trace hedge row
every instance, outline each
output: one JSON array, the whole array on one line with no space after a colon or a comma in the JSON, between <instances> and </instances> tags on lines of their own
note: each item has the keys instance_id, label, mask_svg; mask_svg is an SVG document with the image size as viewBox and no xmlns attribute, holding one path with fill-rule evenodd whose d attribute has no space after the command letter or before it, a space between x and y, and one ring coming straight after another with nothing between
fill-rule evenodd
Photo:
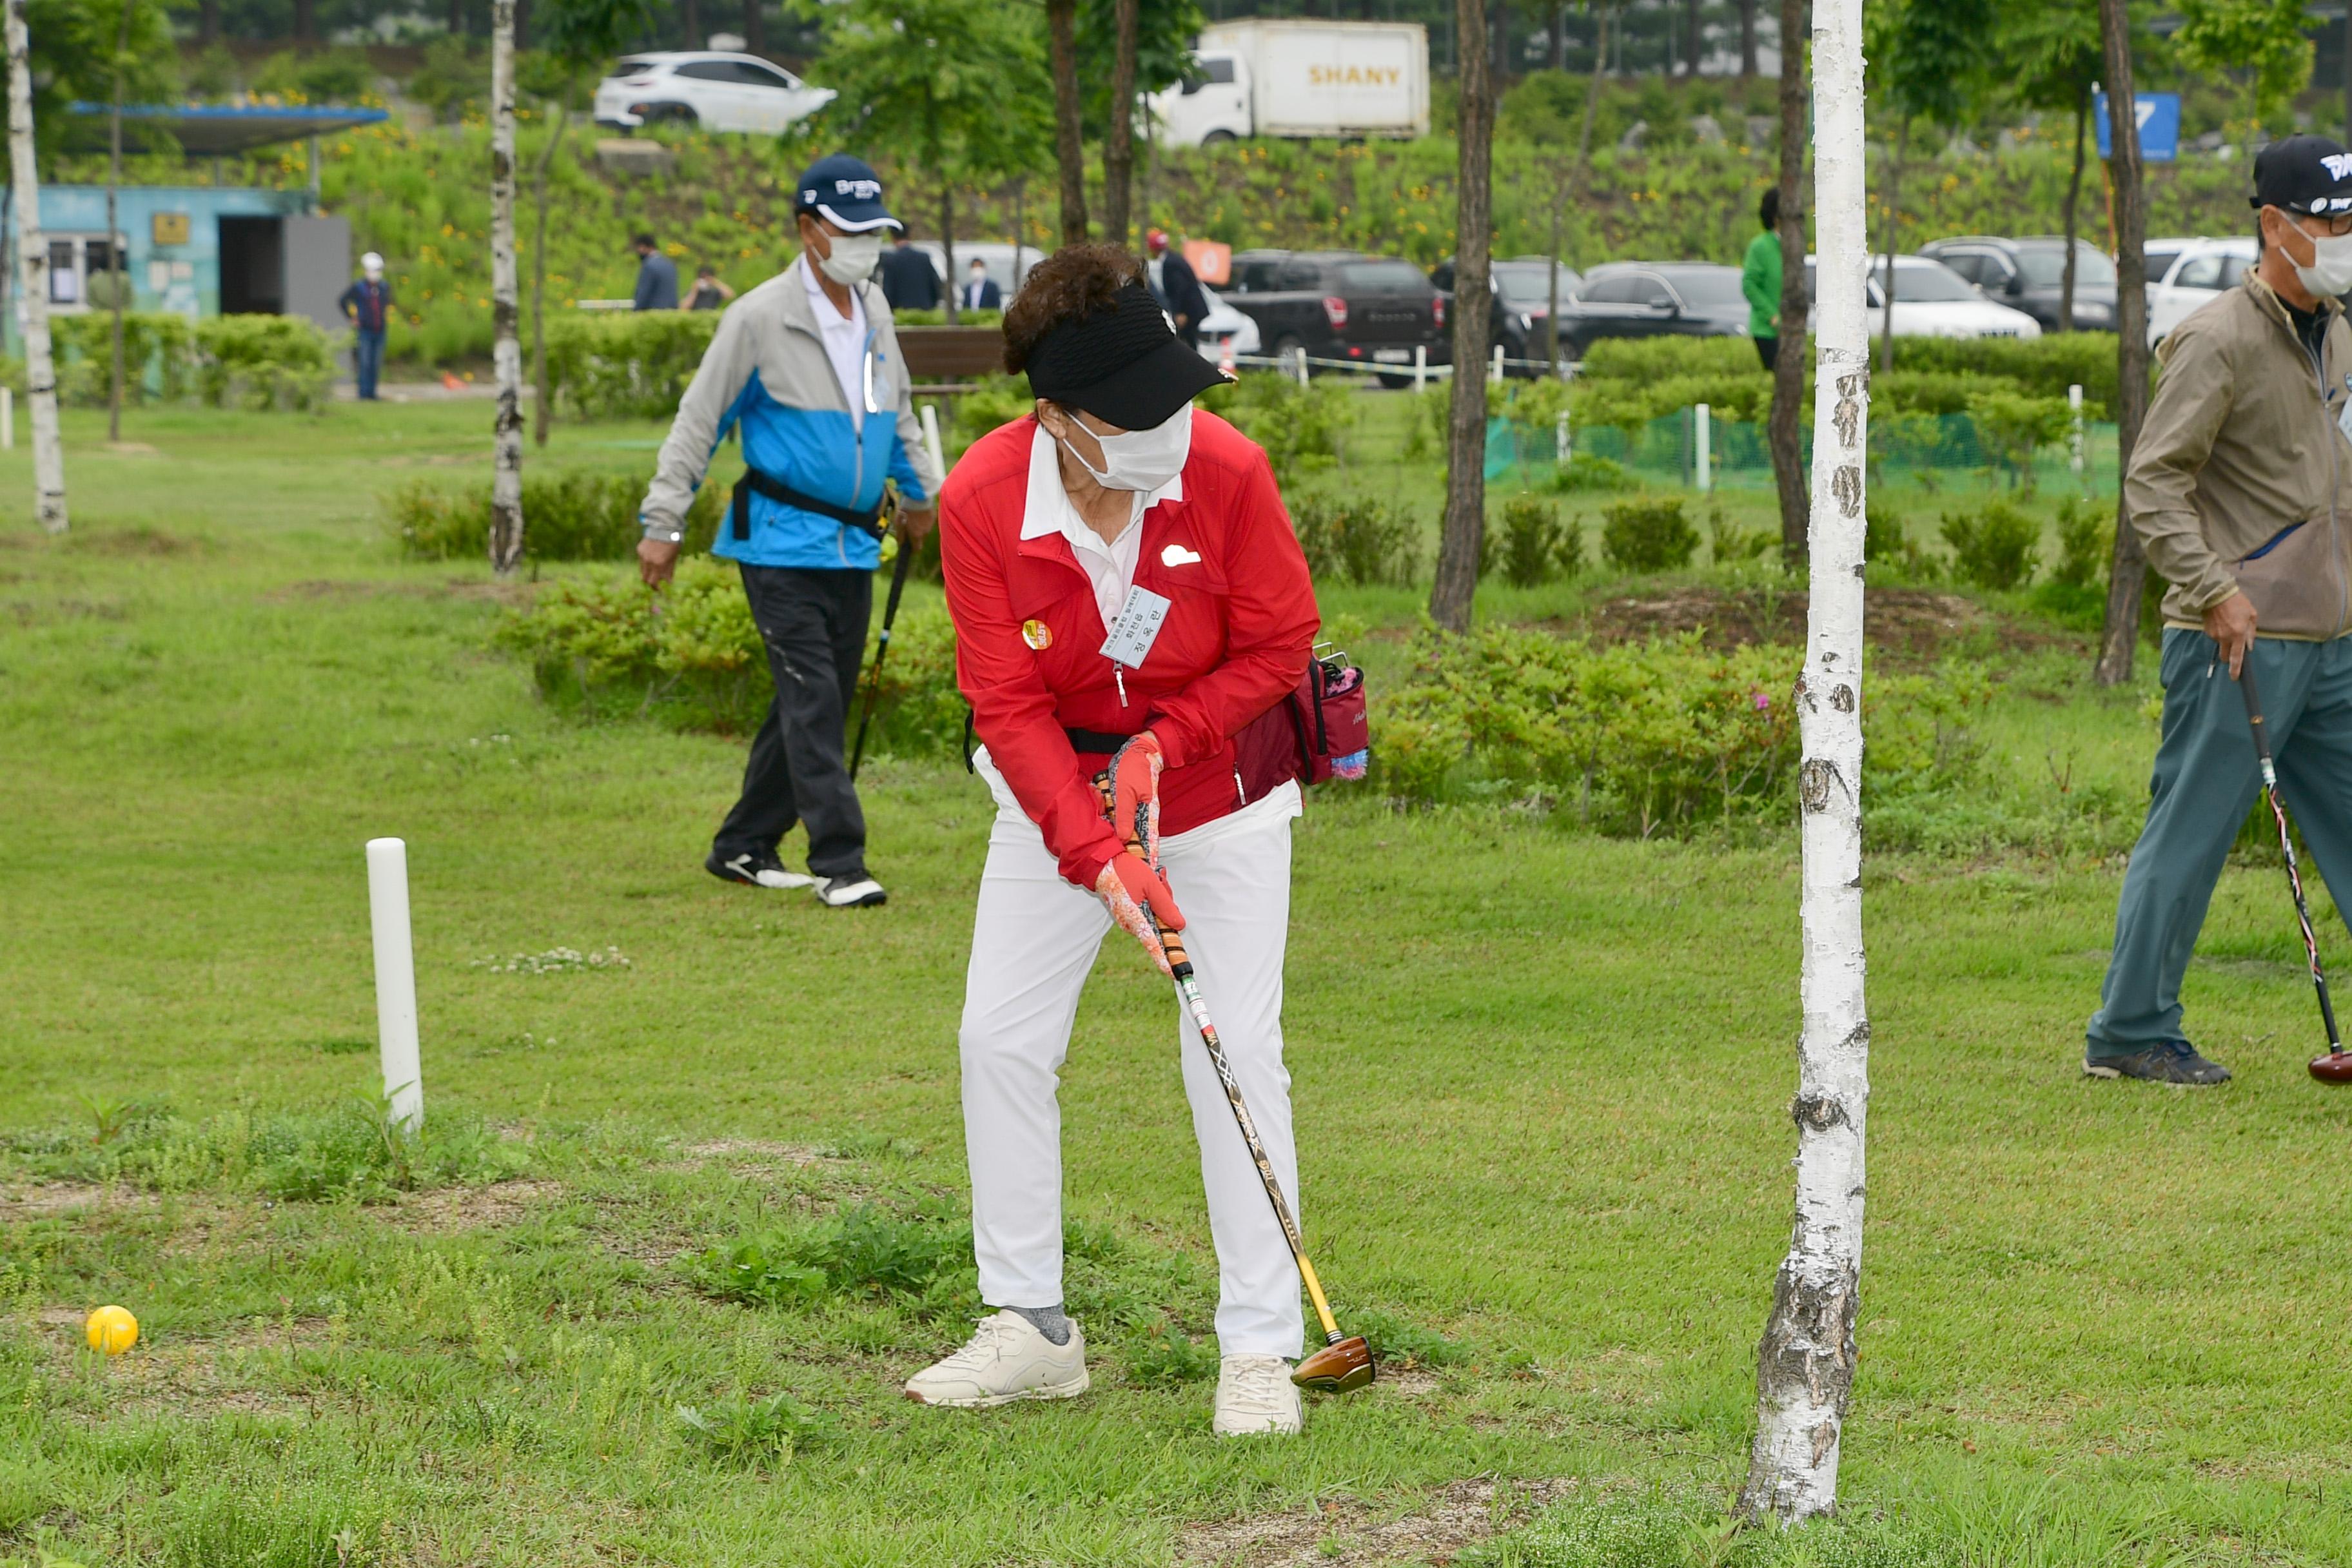
<instances>
[{"instance_id":1,"label":"hedge row","mask_svg":"<svg viewBox=\"0 0 2352 1568\"><path fill-rule=\"evenodd\" d=\"M231 314L194 321L174 313L142 311L123 313L126 402L194 400L216 407L309 410L324 405L335 374L332 339L305 317ZM109 399L111 377L111 313L92 311L52 318L60 397L73 406L104 406Z\"/></svg>"}]
</instances>

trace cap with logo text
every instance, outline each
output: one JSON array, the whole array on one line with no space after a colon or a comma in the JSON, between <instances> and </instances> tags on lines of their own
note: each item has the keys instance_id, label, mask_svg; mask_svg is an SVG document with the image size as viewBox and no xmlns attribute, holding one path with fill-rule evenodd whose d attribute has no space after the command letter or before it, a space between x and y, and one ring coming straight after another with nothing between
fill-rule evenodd
<instances>
[{"instance_id":1,"label":"cap with logo text","mask_svg":"<svg viewBox=\"0 0 2352 1568\"><path fill-rule=\"evenodd\" d=\"M2297 134L2270 143L2257 154L2254 164L2254 191L2249 205L2258 209L2267 205L2310 216L2352 215L2352 153L2334 139L2314 134Z\"/></svg>"},{"instance_id":2,"label":"cap with logo text","mask_svg":"<svg viewBox=\"0 0 2352 1568\"><path fill-rule=\"evenodd\" d=\"M887 212L883 201L883 184L875 170L865 162L849 154L834 154L818 161L801 174L796 187L794 211L811 213L828 221L843 232L858 233L884 227L903 228L903 225Z\"/></svg>"}]
</instances>

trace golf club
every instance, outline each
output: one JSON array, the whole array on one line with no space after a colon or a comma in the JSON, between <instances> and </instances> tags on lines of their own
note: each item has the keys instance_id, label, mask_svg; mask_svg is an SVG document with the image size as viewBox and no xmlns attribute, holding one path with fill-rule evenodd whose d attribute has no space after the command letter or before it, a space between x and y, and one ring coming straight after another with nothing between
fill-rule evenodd
<instances>
[{"instance_id":1,"label":"golf club","mask_svg":"<svg viewBox=\"0 0 2352 1568\"><path fill-rule=\"evenodd\" d=\"M1342 1336L1303 1243L1303 1238L1209 1015L1194 971L1179 932L1166 926L1153 910L1153 923L1182 1002L1196 1026L1326 1336L1326 1347L1300 1361L1291 1374L1294 1384L1329 1393L1345 1392L1369 1384L1375 1377L1375 1362L1363 1336ZM1128 847L1159 869L1155 858L1145 852L1142 819L1146 807L1139 807L1136 822L1116 823ZM1115 795L1109 772L1097 778L1108 811L1115 816Z\"/></svg>"},{"instance_id":2,"label":"golf club","mask_svg":"<svg viewBox=\"0 0 2352 1568\"><path fill-rule=\"evenodd\" d=\"M871 668L859 725L853 750L849 772L853 781L857 774L868 730L877 702L882 666L891 639L892 630L915 552L914 542L903 537L898 540L897 554L875 658ZM896 488L886 488L884 504L886 527L895 524L898 510Z\"/></svg>"},{"instance_id":3,"label":"golf club","mask_svg":"<svg viewBox=\"0 0 2352 1568\"><path fill-rule=\"evenodd\" d=\"M2326 1054L2312 1058L2308 1065L2311 1075L2321 1082L2352 1083L2352 1054L2347 1053L2340 1039L2292 837L2289 821L2278 791L2273 759L2258 696L2250 648L2238 678L2248 713L2265 795L2275 823L2329 1048Z\"/></svg>"}]
</instances>

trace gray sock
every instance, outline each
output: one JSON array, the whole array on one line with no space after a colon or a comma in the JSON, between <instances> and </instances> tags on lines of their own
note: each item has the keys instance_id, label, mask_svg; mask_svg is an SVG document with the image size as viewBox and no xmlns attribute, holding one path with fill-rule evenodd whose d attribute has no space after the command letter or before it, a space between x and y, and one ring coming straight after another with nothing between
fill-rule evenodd
<instances>
[{"instance_id":1,"label":"gray sock","mask_svg":"<svg viewBox=\"0 0 2352 1568\"><path fill-rule=\"evenodd\" d=\"M1025 1320L1054 1345L1062 1347L1071 1341L1072 1326L1061 1303L1046 1308L1012 1307L1008 1309Z\"/></svg>"}]
</instances>

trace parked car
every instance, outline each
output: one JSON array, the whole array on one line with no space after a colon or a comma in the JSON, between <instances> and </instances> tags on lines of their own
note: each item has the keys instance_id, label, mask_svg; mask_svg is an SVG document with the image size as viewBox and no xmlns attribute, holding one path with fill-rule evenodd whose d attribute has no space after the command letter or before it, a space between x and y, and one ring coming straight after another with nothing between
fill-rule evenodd
<instances>
[{"instance_id":1,"label":"parked car","mask_svg":"<svg viewBox=\"0 0 2352 1568\"><path fill-rule=\"evenodd\" d=\"M1255 321L1221 298L1215 290L1203 284L1201 290L1210 308L1200 324L1198 348L1203 357L1216 363L1228 352L1236 356L1255 355L1262 352L1262 335Z\"/></svg>"},{"instance_id":2,"label":"parked car","mask_svg":"<svg viewBox=\"0 0 2352 1568\"><path fill-rule=\"evenodd\" d=\"M2032 316L2046 331L2058 330L2066 251L2063 237L2041 237L2015 239L1984 237L1959 237L1922 246L1920 254L1943 263L1998 302ZM2073 323L2079 330L2113 331L2116 323L2117 279L2114 261L2093 244L2077 239Z\"/></svg>"},{"instance_id":3,"label":"parked car","mask_svg":"<svg viewBox=\"0 0 2352 1568\"><path fill-rule=\"evenodd\" d=\"M649 124L668 124L724 132L776 133L823 109L837 96L832 89L809 87L787 71L751 55L701 51L651 53L624 57L599 84L593 103L596 124L626 132Z\"/></svg>"},{"instance_id":4,"label":"parked car","mask_svg":"<svg viewBox=\"0 0 2352 1568\"><path fill-rule=\"evenodd\" d=\"M2144 247L2147 289L2147 335L2151 347L2159 342L2187 317L2239 284L2258 259L2258 247L2252 237L2168 238L2148 240Z\"/></svg>"},{"instance_id":5,"label":"parked car","mask_svg":"<svg viewBox=\"0 0 2352 1568\"><path fill-rule=\"evenodd\" d=\"M2042 336L2042 325L2031 315L1988 299L1977 287L1938 261L1922 256L1898 254L1895 258L1895 297L1892 321L1893 334L1959 338L2013 337L2031 339ZM1885 310L1885 258L1874 256L1866 292L1869 329L1874 337L1881 331ZM1807 294L1817 311L1816 258L1805 258Z\"/></svg>"},{"instance_id":6,"label":"parked car","mask_svg":"<svg viewBox=\"0 0 2352 1568\"><path fill-rule=\"evenodd\" d=\"M1507 367L1511 375L1534 376L1545 374L1529 363L1549 359L1549 320L1553 291L1550 271L1556 267L1558 280L1557 293L1564 316L1584 279L1574 269L1539 256L1521 256L1492 262L1489 285L1496 302L1490 319L1490 342L1503 346L1507 361L1520 362ZM1432 281L1450 300L1454 292L1454 262L1450 256L1432 270ZM1572 358L1563 341L1562 359Z\"/></svg>"},{"instance_id":7,"label":"parked car","mask_svg":"<svg viewBox=\"0 0 2352 1568\"><path fill-rule=\"evenodd\" d=\"M1384 384L1406 385L1416 348L1433 363L1447 363L1444 300L1429 278L1409 261L1350 251L1308 252L1261 249L1235 253L1223 300L1255 322L1267 353L1286 358L1303 347L1311 357L1402 368L1381 374Z\"/></svg>"},{"instance_id":8,"label":"parked car","mask_svg":"<svg viewBox=\"0 0 2352 1568\"><path fill-rule=\"evenodd\" d=\"M1739 268L1689 262L1664 263L1626 262L1597 266L1585 272L1572 309L1564 302L1560 334L1562 356L1580 360L1594 341L1609 337L1694 336L1746 336L1748 307L1740 288Z\"/></svg>"}]
</instances>

